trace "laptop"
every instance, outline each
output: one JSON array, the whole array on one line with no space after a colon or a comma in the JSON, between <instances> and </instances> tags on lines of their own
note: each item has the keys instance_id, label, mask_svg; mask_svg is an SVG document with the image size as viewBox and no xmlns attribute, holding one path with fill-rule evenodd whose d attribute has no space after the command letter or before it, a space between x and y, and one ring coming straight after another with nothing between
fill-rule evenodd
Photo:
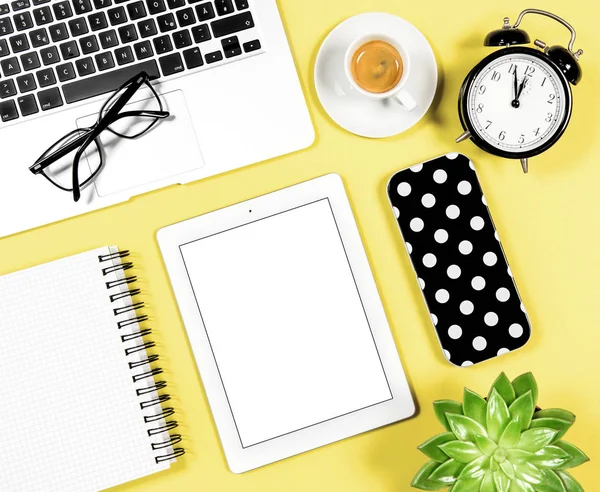
<instances>
[{"instance_id":1,"label":"laptop","mask_svg":"<svg viewBox=\"0 0 600 492\"><path fill-rule=\"evenodd\" d=\"M314 142L313 128L275 0L17 0L0 5L0 208L4 211L0 223L1 237L129 200L134 196L175 184L184 184L305 148ZM116 88L141 71L147 71L170 116L139 139L111 139L103 134L104 166L98 177L82 190L81 200L74 202L72 194L55 188L43 176L31 174L29 167L58 139L70 131L93 124L103 103ZM135 95L139 102L150 97L150 89Z\"/></svg>"}]
</instances>

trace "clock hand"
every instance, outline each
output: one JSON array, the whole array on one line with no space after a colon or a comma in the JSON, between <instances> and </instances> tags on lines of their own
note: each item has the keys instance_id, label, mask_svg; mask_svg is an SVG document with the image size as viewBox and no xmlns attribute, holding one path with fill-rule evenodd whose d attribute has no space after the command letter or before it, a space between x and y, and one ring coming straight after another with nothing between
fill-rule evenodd
<instances>
[{"instance_id":1,"label":"clock hand","mask_svg":"<svg viewBox=\"0 0 600 492\"><path fill-rule=\"evenodd\" d=\"M519 89L517 96L517 100L519 100L520 97L526 84L528 79L527 76L524 76L523 80Z\"/></svg>"},{"instance_id":2,"label":"clock hand","mask_svg":"<svg viewBox=\"0 0 600 492\"><path fill-rule=\"evenodd\" d=\"M517 68L515 65L513 84L514 93L514 97L511 103L511 104L513 108L519 108L520 105L519 98L520 93L518 89L518 81Z\"/></svg>"}]
</instances>

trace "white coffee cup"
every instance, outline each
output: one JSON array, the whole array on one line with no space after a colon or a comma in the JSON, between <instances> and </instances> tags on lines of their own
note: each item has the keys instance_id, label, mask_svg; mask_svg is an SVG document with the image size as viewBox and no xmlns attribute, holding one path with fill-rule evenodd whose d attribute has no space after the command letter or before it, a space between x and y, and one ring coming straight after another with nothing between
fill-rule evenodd
<instances>
[{"instance_id":1,"label":"white coffee cup","mask_svg":"<svg viewBox=\"0 0 600 492\"><path fill-rule=\"evenodd\" d=\"M366 35L362 35L352 42L346 51L344 63L344 67L347 78L354 89L362 96L376 100L393 100L399 104L407 111L412 111L417 107L417 103L408 91L404 88L409 77L411 64L409 55L406 50L399 41L390 37L390 36L374 32ZM354 54L363 45L371 41L377 41L387 42L394 47L399 53L402 59L403 67L403 73L400 80L393 88L386 92L382 93L375 93L367 91L358 85L353 76L351 66Z\"/></svg>"}]
</instances>

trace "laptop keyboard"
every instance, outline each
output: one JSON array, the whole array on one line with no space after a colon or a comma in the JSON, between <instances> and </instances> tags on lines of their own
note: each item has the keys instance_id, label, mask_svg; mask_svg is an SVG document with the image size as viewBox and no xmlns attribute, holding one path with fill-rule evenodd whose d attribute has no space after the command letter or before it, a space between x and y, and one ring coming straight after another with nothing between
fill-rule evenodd
<instances>
[{"instance_id":1,"label":"laptop keyboard","mask_svg":"<svg viewBox=\"0 0 600 492\"><path fill-rule=\"evenodd\" d=\"M211 68L261 49L249 0L16 0L9 3L0 3L0 121L7 122L55 109L115 90L125 81L144 69L152 79L172 77L187 72Z\"/></svg>"}]
</instances>

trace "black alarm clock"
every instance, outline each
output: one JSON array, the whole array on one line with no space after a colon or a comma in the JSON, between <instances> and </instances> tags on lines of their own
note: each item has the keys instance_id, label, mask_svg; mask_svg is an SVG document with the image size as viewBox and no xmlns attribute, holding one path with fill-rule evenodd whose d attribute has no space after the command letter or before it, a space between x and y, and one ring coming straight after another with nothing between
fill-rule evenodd
<instances>
[{"instance_id":1,"label":"black alarm clock","mask_svg":"<svg viewBox=\"0 0 600 492\"><path fill-rule=\"evenodd\" d=\"M580 82L582 74L578 59L583 54L582 50L574 51L576 32L569 23L552 13L536 9L525 9L519 16L514 25L510 25L509 18L504 18L504 28L490 32L485 39L484 46L503 48L484 58L468 75L463 83L459 97L459 114L464 132L456 141L459 142L470 139L483 150L504 158L520 160L524 172L528 173L528 159L549 149L565 132L572 113L572 98L571 85L575 86ZM522 46L530 43L529 35L519 27L525 15L530 13L547 16L559 22L570 30L571 38L567 48L560 46L549 46L537 38L534 43L535 48Z\"/></svg>"}]
</instances>

